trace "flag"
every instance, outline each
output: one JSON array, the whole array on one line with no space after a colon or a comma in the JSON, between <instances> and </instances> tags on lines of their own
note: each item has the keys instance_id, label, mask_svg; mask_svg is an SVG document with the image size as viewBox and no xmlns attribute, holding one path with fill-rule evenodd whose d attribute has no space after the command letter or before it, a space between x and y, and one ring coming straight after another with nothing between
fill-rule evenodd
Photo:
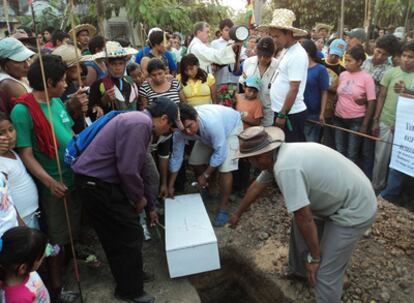
<instances>
[{"instance_id":1,"label":"flag","mask_svg":"<svg viewBox=\"0 0 414 303\"><path fill-rule=\"evenodd\" d=\"M254 17L254 13L253 0L247 0L246 11L246 22L249 27L255 22Z\"/></svg>"}]
</instances>

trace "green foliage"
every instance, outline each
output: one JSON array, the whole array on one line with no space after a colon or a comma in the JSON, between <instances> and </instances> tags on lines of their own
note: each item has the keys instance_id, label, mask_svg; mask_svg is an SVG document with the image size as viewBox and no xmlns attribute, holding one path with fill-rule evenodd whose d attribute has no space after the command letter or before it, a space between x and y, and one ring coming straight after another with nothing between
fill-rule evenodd
<instances>
[{"instance_id":1,"label":"green foliage","mask_svg":"<svg viewBox=\"0 0 414 303\"><path fill-rule=\"evenodd\" d=\"M272 9L277 8L287 8L291 9L295 12L297 19L295 25L305 29L311 29L318 21L329 24L336 28L340 19L341 7L341 0L271 0ZM371 0L372 4L377 3L372 8L372 21L381 26L387 26L391 24L403 26L407 15L408 9L408 16L414 15L414 1L410 0ZM344 16L345 22L345 26L351 28L362 27L364 22L364 17L365 1L361 0L345 0L345 7ZM412 24L414 18L409 18Z\"/></svg>"}]
</instances>

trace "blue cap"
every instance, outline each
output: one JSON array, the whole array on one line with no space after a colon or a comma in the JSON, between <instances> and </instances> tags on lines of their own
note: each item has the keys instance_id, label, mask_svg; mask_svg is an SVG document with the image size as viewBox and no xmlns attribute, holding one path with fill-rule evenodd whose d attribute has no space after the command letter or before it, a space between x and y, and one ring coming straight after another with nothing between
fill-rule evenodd
<instances>
[{"instance_id":1,"label":"blue cap","mask_svg":"<svg viewBox=\"0 0 414 303\"><path fill-rule=\"evenodd\" d=\"M336 40L332 41L329 47L329 55L336 55L342 58L343 57L346 50L347 46L346 42L342 39L334 39Z\"/></svg>"},{"instance_id":2,"label":"blue cap","mask_svg":"<svg viewBox=\"0 0 414 303\"><path fill-rule=\"evenodd\" d=\"M245 83L246 87L251 87L255 88L259 91L260 91L262 86L262 82L260 78L257 76L253 75L246 77Z\"/></svg>"},{"instance_id":3,"label":"blue cap","mask_svg":"<svg viewBox=\"0 0 414 303\"><path fill-rule=\"evenodd\" d=\"M14 61L21 62L25 61L34 55L35 53L23 45L20 41L15 38L9 37L5 38L0 40L0 58L9 59Z\"/></svg>"}]
</instances>

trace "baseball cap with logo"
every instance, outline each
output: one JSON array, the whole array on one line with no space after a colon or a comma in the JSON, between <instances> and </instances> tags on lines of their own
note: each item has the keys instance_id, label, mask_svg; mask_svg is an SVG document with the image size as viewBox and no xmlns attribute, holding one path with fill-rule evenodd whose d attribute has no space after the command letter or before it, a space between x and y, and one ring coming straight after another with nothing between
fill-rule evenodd
<instances>
[{"instance_id":1,"label":"baseball cap with logo","mask_svg":"<svg viewBox=\"0 0 414 303\"><path fill-rule=\"evenodd\" d=\"M329 47L329 54L332 55L336 55L342 58L343 57L347 46L346 42L342 39L336 39L332 41Z\"/></svg>"},{"instance_id":2,"label":"baseball cap with logo","mask_svg":"<svg viewBox=\"0 0 414 303\"><path fill-rule=\"evenodd\" d=\"M34 55L35 53L23 45L20 41L15 38L9 37L5 38L0 40L0 58L9 59L17 62L21 62L25 61Z\"/></svg>"}]
</instances>

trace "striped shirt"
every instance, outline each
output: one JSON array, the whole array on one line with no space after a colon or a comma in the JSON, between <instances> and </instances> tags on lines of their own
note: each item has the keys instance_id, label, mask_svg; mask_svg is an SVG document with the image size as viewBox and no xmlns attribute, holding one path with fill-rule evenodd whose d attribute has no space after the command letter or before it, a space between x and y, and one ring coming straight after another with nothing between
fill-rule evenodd
<instances>
[{"instance_id":1,"label":"striped shirt","mask_svg":"<svg viewBox=\"0 0 414 303\"><path fill-rule=\"evenodd\" d=\"M140 86L139 91L139 95L146 98L148 100L148 104L151 104L154 99L162 96L168 98L172 101L176 103L180 102L180 83L177 79L173 79L170 86L169 90L161 93L157 92L154 91L148 81L146 81Z\"/></svg>"}]
</instances>

